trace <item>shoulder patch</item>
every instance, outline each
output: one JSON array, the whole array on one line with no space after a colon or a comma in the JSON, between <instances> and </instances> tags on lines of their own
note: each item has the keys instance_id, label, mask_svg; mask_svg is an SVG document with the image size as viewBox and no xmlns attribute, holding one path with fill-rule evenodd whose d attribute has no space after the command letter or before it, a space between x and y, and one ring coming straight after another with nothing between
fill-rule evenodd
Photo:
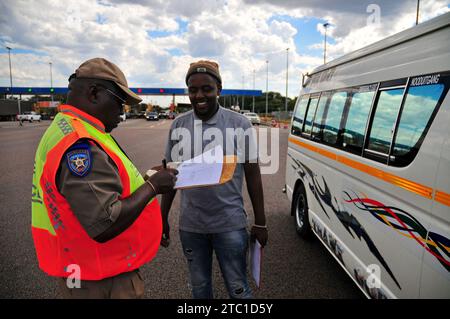
<instances>
[{"instance_id":1,"label":"shoulder patch","mask_svg":"<svg viewBox=\"0 0 450 319\"><path fill-rule=\"evenodd\" d=\"M66 153L66 159L67 165L71 173L76 176L83 177L87 175L90 171L92 164L92 157L89 143L86 141L85 141L72 145Z\"/></svg>"}]
</instances>

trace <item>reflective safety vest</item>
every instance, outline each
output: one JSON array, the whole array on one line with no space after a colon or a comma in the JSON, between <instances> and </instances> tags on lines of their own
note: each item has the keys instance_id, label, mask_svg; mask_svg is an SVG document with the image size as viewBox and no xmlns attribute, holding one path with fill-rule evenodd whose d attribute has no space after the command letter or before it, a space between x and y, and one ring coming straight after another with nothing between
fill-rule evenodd
<instances>
[{"instance_id":1,"label":"reflective safety vest","mask_svg":"<svg viewBox=\"0 0 450 319\"><path fill-rule=\"evenodd\" d=\"M41 140L36 153L33 176L32 195L32 233L39 265L42 270L51 276L75 278L74 268L79 270L79 280L98 280L136 269L152 259L158 250L162 233L162 224L160 208L156 198L149 202L140 215L130 227L114 238L105 243L100 243L90 238L74 214L69 204L59 191L56 185L56 174L65 153L74 143L83 138L92 140L104 151L108 154L117 166L123 189L120 199L126 198L144 183L142 176L110 135L104 131L104 126L99 120L76 108L68 105L63 105L60 112L45 133Z\"/></svg>"}]
</instances>

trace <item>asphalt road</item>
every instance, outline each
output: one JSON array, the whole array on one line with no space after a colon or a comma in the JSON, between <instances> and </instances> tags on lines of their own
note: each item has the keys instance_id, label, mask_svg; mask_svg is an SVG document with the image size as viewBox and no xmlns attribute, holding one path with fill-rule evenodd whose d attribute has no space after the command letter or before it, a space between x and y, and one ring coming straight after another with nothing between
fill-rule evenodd
<instances>
[{"instance_id":1,"label":"asphalt road","mask_svg":"<svg viewBox=\"0 0 450 319\"><path fill-rule=\"evenodd\" d=\"M45 121L40 123L26 123L21 127L12 122L0 122L0 226L0 298L60 298L55 280L45 275L38 267L31 235L31 184L34 156L39 140L50 123ZM269 229L269 242L265 249L262 277L262 287L256 290L252 282L255 298L363 298L362 294L352 281L317 239L307 242L299 238L295 231L294 220L290 213L290 203L281 191L284 184L284 177L288 131L280 128L280 166L276 174L263 175L263 182L267 222ZM153 261L141 268L146 285L146 298L174 298L187 299L191 297L188 287L187 265L182 252L178 235L179 195L177 195L170 215L172 243L168 249L161 248ZM171 120L147 122L141 118L121 123L113 134L141 172L160 164ZM218 298L228 298L219 269L218 264L214 260L213 271L214 294ZM248 195L244 184L245 208L249 215L249 223L253 222L253 213Z\"/></svg>"}]
</instances>

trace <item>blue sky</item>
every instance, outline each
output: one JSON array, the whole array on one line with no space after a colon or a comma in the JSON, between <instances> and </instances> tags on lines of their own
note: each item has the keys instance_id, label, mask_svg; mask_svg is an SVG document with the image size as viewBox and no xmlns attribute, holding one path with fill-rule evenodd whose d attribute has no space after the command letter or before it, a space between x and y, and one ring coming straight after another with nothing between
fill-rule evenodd
<instances>
[{"instance_id":1,"label":"blue sky","mask_svg":"<svg viewBox=\"0 0 450 319\"><path fill-rule=\"evenodd\" d=\"M365 7L373 1L365 0L359 2L340 0L304 0L300 1L290 0L191 0L135 0L80 0L73 2L58 0L22 1L0 1L0 86L9 86L9 67L7 46L12 47L11 55L14 84L18 86L47 86L49 82L49 62L53 65L53 81L55 86L67 86L67 77L84 61L93 57L103 57L117 64L126 74L130 86L185 87L184 78L189 63L201 59L211 59L219 63L225 88L242 88L242 78L246 88L252 88L253 69L255 73L255 88L265 91L266 75L266 60L269 60L269 90L285 93L286 50L289 46L289 97L298 95L302 75L323 63L323 33L320 28L325 21L332 24L327 33L327 57L328 61L410 27L414 24L416 0L378 0L382 21L380 27L371 27L366 22L369 15ZM449 11L450 0L421 1L421 22Z\"/></svg>"},{"instance_id":2,"label":"blue sky","mask_svg":"<svg viewBox=\"0 0 450 319\"><path fill-rule=\"evenodd\" d=\"M311 49L309 46L317 43L323 41L323 35L317 30L317 25L325 23L327 21L320 18L310 17L298 18L285 15L273 15L268 21L269 25L273 20L289 22L293 27L297 29L297 33L293 38L298 51L305 54L318 55L323 54L322 49ZM163 38L172 35L179 36L187 32L189 21L179 18L175 18L179 26L179 29L175 31L157 30L148 30L147 33L150 38ZM20 54L27 53L39 55L48 55L46 54L35 50L25 49L14 49L14 54ZM107 17L100 14L96 14L96 22L101 25L109 23ZM182 54L182 50L178 49L169 49L170 55L177 56ZM7 52L5 41L0 40L1 45L0 52ZM334 44L335 42L333 38L327 33L327 43Z\"/></svg>"},{"instance_id":3,"label":"blue sky","mask_svg":"<svg viewBox=\"0 0 450 319\"><path fill-rule=\"evenodd\" d=\"M44 56L49 55L44 52L36 51L38 50L27 49L13 48L13 50L11 52L12 55L17 54L32 54L38 56ZM8 51L6 48L7 45L6 45L4 41L0 41L0 53L8 53Z\"/></svg>"},{"instance_id":4,"label":"blue sky","mask_svg":"<svg viewBox=\"0 0 450 319\"><path fill-rule=\"evenodd\" d=\"M180 35L186 32L187 32L188 24L189 22L178 17L174 20L176 21L178 25L178 29L175 31L155 30L151 30L147 31L147 33L150 37L157 38L166 37L172 35Z\"/></svg>"},{"instance_id":5,"label":"blue sky","mask_svg":"<svg viewBox=\"0 0 450 319\"><path fill-rule=\"evenodd\" d=\"M322 55L322 51L319 49L312 49L308 47L319 42L320 42L322 38L322 42L324 37L318 30L316 25L320 24L322 25L328 21L323 19L314 17L310 17L298 18L285 15L277 15L269 18L269 23L274 20L281 21L285 21L289 23L298 30L294 37L294 41L297 48L301 52L314 55L318 53ZM327 32L327 43L335 43L334 39Z\"/></svg>"}]
</instances>

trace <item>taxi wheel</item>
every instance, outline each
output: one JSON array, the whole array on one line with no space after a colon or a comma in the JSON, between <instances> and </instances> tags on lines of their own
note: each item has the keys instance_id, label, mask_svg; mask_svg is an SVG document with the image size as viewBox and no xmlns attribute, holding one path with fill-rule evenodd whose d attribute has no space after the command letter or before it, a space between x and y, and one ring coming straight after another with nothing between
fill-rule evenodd
<instances>
[{"instance_id":1,"label":"taxi wheel","mask_svg":"<svg viewBox=\"0 0 450 319\"><path fill-rule=\"evenodd\" d=\"M300 182L296 190L294 197L294 204L293 208L294 210L295 224L296 230L299 236L305 239L311 238L312 232L311 227L309 222L308 205L307 197L305 188L302 182Z\"/></svg>"}]
</instances>

